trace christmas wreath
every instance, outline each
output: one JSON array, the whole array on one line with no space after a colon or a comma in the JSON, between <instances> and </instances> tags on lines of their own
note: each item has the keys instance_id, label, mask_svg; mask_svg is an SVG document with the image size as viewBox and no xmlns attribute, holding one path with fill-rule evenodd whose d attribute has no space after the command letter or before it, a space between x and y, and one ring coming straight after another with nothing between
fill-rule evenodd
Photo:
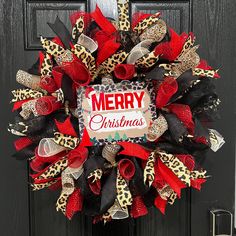
<instances>
[{"instance_id":1,"label":"christmas wreath","mask_svg":"<svg viewBox=\"0 0 236 236\"><path fill-rule=\"evenodd\" d=\"M56 209L70 219L77 211L92 216L95 222L131 217L135 218L146 215L149 207L154 206L164 214L167 204L173 204L177 198L181 198L181 190L190 187L200 190L207 177L206 171L198 165L209 148L216 152L222 145L225 139L215 130L206 125L218 118L217 112L220 101L215 91L214 81L219 78L218 72L210 67L205 60L201 60L196 51L198 47L194 45L195 37L193 33L179 35L160 18L160 13L153 14L135 13L132 17L132 24L129 19L129 1L117 0L118 14L118 21L104 17L98 5L93 13L79 12L73 13L70 17L72 28L71 34L59 18L49 25L57 36L51 40L41 37L42 50L36 63L27 71L19 70L15 79L24 87L12 91L13 110L16 114L15 123L9 125L10 132L21 137L13 143L17 151L14 155L17 159L29 159L33 191L48 188L52 190L61 189L61 193L56 203Z\"/></svg>"}]
</instances>

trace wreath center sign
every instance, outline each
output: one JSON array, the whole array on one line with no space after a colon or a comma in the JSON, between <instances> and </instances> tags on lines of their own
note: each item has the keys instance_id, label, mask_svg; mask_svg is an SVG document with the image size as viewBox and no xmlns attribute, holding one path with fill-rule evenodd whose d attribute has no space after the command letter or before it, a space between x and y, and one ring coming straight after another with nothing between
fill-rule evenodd
<instances>
[{"instance_id":1,"label":"wreath center sign","mask_svg":"<svg viewBox=\"0 0 236 236\"><path fill-rule=\"evenodd\" d=\"M150 91L154 95L152 90L148 84L134 82L130 83L124 81L121 83L110 85L97 85L85 88L81 88L78 92L78 102L79 118L79 123L83 127L80 127L82 137L84 127L86 127L90 138L95 142L106 143L117 141L130 139L138 142L145 141L148 131L149 124L156 118L156 112L154 96L151 97Z\"/></svg>"},{"instance_id":2,"label":"wreath center sign","mask_svg":"<svg viewBox=\"0 0 236 236\"><path fill-rule=\"evenodd\" d=\"M101 221L106 222L130 217L137 218L148 214L148 209L153 206L164 214L168 205L172 205L181 195L182 190L189 187L200 191L208 176L207 171L200 167L199 162L208 150L216 151L225 143L223 138L216 130L208 128L208 124L217 118L220 101L215 91L215 83L221 76L205 60L201 59L197 52L198 47L195 43L195 37L193 32L178 34L161 19L160 13L150 14L138 12L130 17L129 0L117 0L118 20L107 18L98 7L91 13L75 12L70 17L72 28L68 29L58 17L49 25L56 34L52 40L41 37L42 50L36 63L28 71L18 70L15 80L25 87L12 91L13 110L16 114L15 122L9 125L9 131L18 137L14 143L17 152L13 155L18 159L29 160L30 168L31 185L34 191L47 188L53 191L59 189L60 194L56 203L56 210L62 212L69 220L78 212L91 216L94 223Z\"/></svg>"}]
</instances>

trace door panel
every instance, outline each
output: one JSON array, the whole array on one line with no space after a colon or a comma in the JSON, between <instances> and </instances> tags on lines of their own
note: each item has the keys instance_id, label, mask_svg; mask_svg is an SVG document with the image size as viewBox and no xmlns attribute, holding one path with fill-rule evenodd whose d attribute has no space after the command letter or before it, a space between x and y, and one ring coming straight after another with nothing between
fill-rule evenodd
<instances>
[{"instance_id":1,"label":"door panel","mask_svg":"<svg viewBox=\"0 0 236 236\"><path fill-rule=\"evenodd\" d=\"M233 213L234 206L235 172L235 122L236 118L235 114L236 102L235 96L236 85L236 81L234 76L236 72L236 60L235 56L236 50L236 29L234 24L232 24L232 19L236 19L236 6L235 1L226 0L222 1L207 0L199 2L200 1L193 1L193 30L197 37L197 41L200 45L199 51L202 58L206 58L214 68L219 68L221 77L216 84L219 95L222 102L220 108L221 119L213 124L223 135L227 143L216 153L209 152L207 159L204 161L203 166L208 170L208 174L212 176L206 183L201 192L193 191L192 194L191 226L192 232L191 236L208 236L209 226L209 210L212 208L221 208L229 210Z\"/></svg>"}]
</instances>

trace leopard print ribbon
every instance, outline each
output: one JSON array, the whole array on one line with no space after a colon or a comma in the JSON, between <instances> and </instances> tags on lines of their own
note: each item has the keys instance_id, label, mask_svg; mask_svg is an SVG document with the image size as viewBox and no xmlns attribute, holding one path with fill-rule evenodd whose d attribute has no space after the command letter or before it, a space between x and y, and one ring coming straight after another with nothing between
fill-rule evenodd
<instances>
[{"instance_id":1,"label":"leopard print ribbon","mask_svg":"<svg viewBox=\"0 0 236 236\"><path fill-rule=\"evenodd\" d=\"M103 173L102 169L96 169L90 173L87 178L88 179L92 179L92 183L93 183L101 179Z\"/></svg>"},{"instance_id":2,"label":"leopard print ribbon","mask_svg":"<svg viewBox=\"0 0 236 236\"><path fill-rule=\"evenodd\" d=\"M11 102L15 102L25 100L31 98L39 98L44 96L44 93L42 92L31 89L27 89L29 88L25 89L21 89L13 90L12 93L14 97L13 98L11 101Z\"/></svg>"},{"instance_id":3,"label":"leopard print ribbon","mask_svg":"<svg viewBox=\"0 0 236 236\"><path fill-rule=\"evenodd\" d=\"M159 21L159 19L160 13L158 12L156 13L155 14L148 17L138 23L133 29L133 31L137 33L137 34L141 34L141 33L152 25L153 25Z\"/></svg>"},{"instance_id":4,"label":"leopard print ribbon","mask_svg":"<svg viewBox=\"0 0 236 236\"><path fill-rule=\"evenodd\" d=\"M193 35L189 35L187 39L184 44L180 54L179 54L177 59L182 56L185 52L190 50L194 45L195 41L195 37Z\"/></svg>"},{"instance_id":5,"label":"leopard print ribbon","mask_svg":"<svg viewBox=\"0 0 236 236\"><path fill-rule=\"evenodd\" d=\"M158 152L158 155L161 161L184 183L188 186L190 187L191 185L191 171L175 156L171 154L169 154L162 152Z\"/></svg>"},{"instance_id":6,"label":"leopard print ribbon","mask_svg":"<svg viewBox=\"0 0 236 236\"><path fill-rule=\"evenodd\" d=\"M75 25L73 26L72 33L72 39L76 40L78 36L82 33L83 33L85 25L84 26L84 21L83 16L80 16L76 21Z\"/></svg>"},{"instance_id":7,"label":"leopard print ribbon","mask_svg":"<svg viewBox=\"0 0 236 236\"><path fill-rule=\"evenodd\" d=\"M113 72L116 66L116 65L121 64L125 61L128 55L128 53L124 51L121 50L119 51L118 52L114 54L105 61L99 66L101 70L102 67L102 73L106 75L107 74L109 74Z\"/></svg>"},{"instance_id":8,"label":"leopard print ribbon","mask_svg":"<svg viewBox=\"0 0 236 236\"><path fill-rule=\"evenodd\" d=\"M42 46L49 55L56 57L62 55L65 51L65 49L59 45L53 42L52 41L42 37L41 35L41 42Z\"/></svg>"},{"instance_id":9,"label":"leopard print ribbon","mask_svg":"<svg viewBox=\"0 0 236 236\"><path fill-rule=\"evenodd\" d=\"M52 75L53 62L50 55L51 54L45 53L44 58L42 62L42 64L40 69L41 77L51 77Z\"/></svg>"},{"instance_id":10,"label":"leopard print ribbon","mask_svg":"<svg viewBox=\"0 0 236 236\"><path fill-rule=\"evenodd\" d=\"M95 59L92 55L84 46L77 44L75 44L73 49L70 50L84 63L84 64L89 71L92 76L96 73L96 66Z\"/></svg>"},{"instance_id":11,"label":"leopard print ribbon","mask_svg":"<svg viewBox=\"0 0 236 236\"><path fill-rule=\"evenodd\" d=\"M156 157L155 159L156 154L154 150L153 152L151 152L148 158L146 165L144 169L144 184L148 183L149 188L152 184L154 180L155 176L155 168L154 170L155 161Z\"/></svg>"},{"instance_id":12,"label":"leopard print ribbon","mask_svg":"<svg viewBox=\"0 0 236 236\"><path fill-rule=\"evenodd\" d=\"M214 69L210 70L206 70L199 68L195 68L191 71L193 71L193 75L196 76L200 76L212 78L217 78L216 75L217 74L219 70L212 70Z\"/></svg>"},{"instance_id":13,"label":"leopard print ribbon","mask_svg":"<svg viewBox=\"0 0 236 236\"><path fill-rule=\"evenodd\" d=\"M135 66L142 69L149 68L156 64L159 59L159 57L154 55L156 54L153 52L155 51L148 53L143 56L140 58L135 62Z\"/></svg>"},{"instance_id":14,"label":"leopard print ribbon","mask_svg":"<svg viewBox=\"0 0 236 236\"><path fill-rule=\"evenodd\" d=\"M62 179L62 190L60 195L56 203L56 210L58 211L62 211L63 214L67 213L66 212L66 207L69 196L73 193L75 189L75 185L74 180L71 174L71 168L67 167L62 173L61 175Z\"/></svg>"},{"instance_id":15,"label":"leopard print ribbon","mask_svg":"<svg viewBox=\"0 0 236 236\"><path fill-rule=\"evenodd\" d=\"M124 31L129 31L130 29L129 11L129 0L117 0L118 13L119 29L119 30Z\"/></svg>"},{"instance_id":16,"label":"leopard print ribbon","mask_svg":"<svg viewBox=\"0 0 236 236\"><path fill-rule=\"evenodd\" d=\"M117 194L117 199L122 209L126 209L126 207L132 205L132 196L127 183L125 179L123 178L119 172L119 170L117 170L117 178L116 182Z\"/></svg>"},{"instance_id":17,"label":"leopard print ribbon","mask_svg":"<svg viewBox=\"0 0 236 236\"><path fill-rule=\"evenodd\" d=\"M68 161L67 157L65 157L61 159L51 165L40 175L35 179L48 179L53 178L59 175L68 165Z\"/></svg>"},{"instance_id":18,"label":"leopard print ribbon","mask_svg":"<svg viewBox=\"0 0 236 236\"><path fill-rule=\"evenodd\" d=\"M62 146L63 146L70 149L75 149L75 148L79 143L79 139L76 137L74 137L69 135L63 134L59 132L55 132L54 135L54 142L59 145Z\"/></svg>"},{"instance_id":19,"label":"leopard print ribbon","mask_svg":"<svg viewBox=\"0 0 236 236\"><path fill-rule=\"evenodd\" d=\"M45 183L35 184L37 183L31 184L31 186L33 191L37 191L42 189L47 188L51 186L57 182L57 180L52 180L54 181L50 181Z\"/></svg>"}]
</instances>

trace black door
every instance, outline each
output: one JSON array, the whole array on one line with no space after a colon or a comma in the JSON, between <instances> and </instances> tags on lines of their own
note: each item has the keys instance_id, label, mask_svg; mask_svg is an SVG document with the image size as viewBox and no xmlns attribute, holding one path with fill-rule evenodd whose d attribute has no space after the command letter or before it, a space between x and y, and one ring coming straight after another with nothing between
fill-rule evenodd
<instances>
[{"instance_id":1,"label":"black door","mask_svg":"<svg viewBox=\"0 0 236 236\"><path fill-rule=\"evenodd\" d=\"M26 162L17 162L10 156L13 152L13 137L7 133L7 124L12 118L9 103L11 96L10 91L16 87L15 76L17 69L28 69L36 58L38 49L40 49L39 36L49 37L53 35L46 23L54 21L57 14L69 26L68 17L72 11L83 10L93 11L97 2L107 17L117 17L116 0L63 0L0 0L0 49L1 55L0 72L1 120L0 124L1 146L0 178L1 188L1 201L0 236L7 236L80 236L115 235L124 236L128 235L147 236L209 236L209 209L223 208L233 212L235 199L235 163L234 159L235 153L235 118L236 106L235 99L236 81L235 77L236 73L236 28L234 24L236 17L236 5L235 0L182 0L130 1L132 14L137 11L152 12L161 11L164 19L179 33L183 31L194 31L197 37L197 41L201 46L199 50L202 58L206 58L213 67L219 67L222 79L217 83L219 93L222 101L221 110L222 119L213 125L225 136L226 143L220 151L215 154L210 153L207 160L203 160L203 165L212 177L204 186L201 192L191 191L185 191L181 200L177 201L174 206L168 208L165 217L156 209L150 209L149 215L137 220L109 222L105 227L101 224L93 225L89 218L77 215L72 221L68 221L63 215L55 211L55 204L58 194L46 191L33 193L30 189L28 182L28 166Z\"/></svg>"}]
</instances>

